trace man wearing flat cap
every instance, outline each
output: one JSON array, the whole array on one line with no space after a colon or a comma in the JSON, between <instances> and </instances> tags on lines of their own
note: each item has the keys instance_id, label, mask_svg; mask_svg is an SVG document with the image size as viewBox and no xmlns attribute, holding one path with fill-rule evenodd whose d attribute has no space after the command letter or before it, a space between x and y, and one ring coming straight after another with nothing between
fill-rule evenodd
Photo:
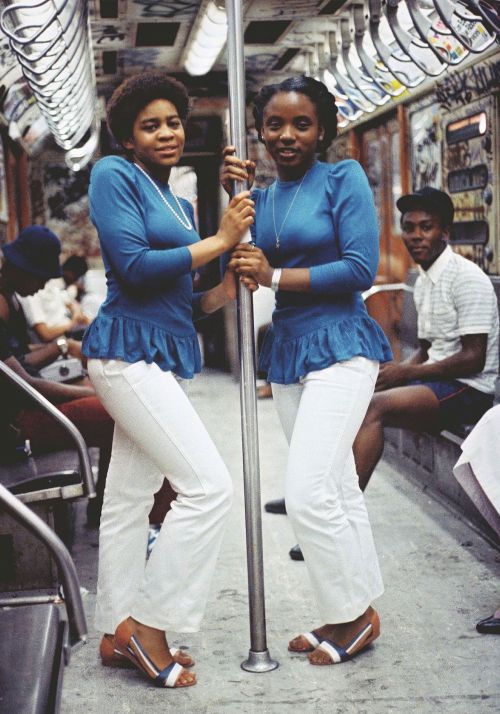
<instances>
[{"instance_id":1,"label":"man wearing flat cap","mask_svg":"<svg viewBox=\"0 0 500 714\"><path fill-rule=\"evenodd\" d=\"M4 258L0 273L0 359L60 409L80 430L88 446L101 447L99 470L98 491L102 491L110 454L113 431L113 422L95 395L95 391L90 384L63 384L41 378L37 370L63 355L81 356L80 342L62 337L51 343L32 346L28 344L26 324L22 311L17 304L16 294L23 296L34 295L50 279L62 275L59 260L61 248L59 240L50 230L41 226L29 226L21 231L16 240L1 247ZM8 449L14 449L16 440L29 439L34 453L61 449L72 445L65 431L45 412L20 398L18 392L2 380L0 387L2 397L0 401L0 441L2 458L9 457Z\"/></svg>"},{"instance_id":2,"label":"man wearing flat cap","mask_svg":"<svg viewBox=\"0 0 500 714\"><path fill-rule=\"evenodd\" d=\"M454 214L453 203L447 194L434 188L426 187L398 199L397 205L401 213L402 238L409 253L418 266L419 272L414 291L414 298L417 311L419 348L410 358L400 363L391 362L381 366L375 393L354 445L354 453L361 486L364 490L383 451L385 426L437 432L460 423L475 423L492 405L498 368L499 346L499 322L496 296L490 280L477 265L452 251L448 242Z\"/></svg>"}]
</instances>

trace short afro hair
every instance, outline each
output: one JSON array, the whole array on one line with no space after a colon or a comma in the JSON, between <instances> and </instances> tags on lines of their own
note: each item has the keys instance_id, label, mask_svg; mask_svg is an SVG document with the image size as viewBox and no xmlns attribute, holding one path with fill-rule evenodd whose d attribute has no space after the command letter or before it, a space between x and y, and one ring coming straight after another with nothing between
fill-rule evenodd
<instances>
[{"instance_id":1,"label":"short afro hair","mask_svg":"<svg viewBox=\"0 0 500 714\"><path fill-rule=\"evenodd\" d=\"M165 99L171 102L176 108L182 123L186 121L189 111L189 97L186 87L179 81L159 71L148 71L133 76L127 79L115 89L107 105L107 121L108 127L115 140L120 144L132 137L133 125L138 115L148 104L157 99Z\"/></svg>"},{"instance_id":2,"label":"short afro hair","mask_svg":"<svg viewBox=\"0 0 500 714\"><path fill-rule=\"evenodd\" d=\"M71 255L66 259L62 265L62 271L70 271L75 274L77 278L81 277L87 273L88 269L88 264L86 258L82 256L75 255Z\"/></svg>"},{"instance_id":3,"label":"short afro hair","mask_svg":"<svg viewBox=\"0 0 500 714\"><path fill-rule=\"evenodd\" d=\"M253 103L253 114L259 139L263 143L262 133L264 109L271 99L278 93L296 92L306 95L316 107L319 123L324 130L323 140L318 141L318 151L326 150L337 134L337 117L338 109L333 95L328 89L324 83L308 76L301 75L285 79L281 83L263 86L255 97Z\"/></svg>"}]
</instances>

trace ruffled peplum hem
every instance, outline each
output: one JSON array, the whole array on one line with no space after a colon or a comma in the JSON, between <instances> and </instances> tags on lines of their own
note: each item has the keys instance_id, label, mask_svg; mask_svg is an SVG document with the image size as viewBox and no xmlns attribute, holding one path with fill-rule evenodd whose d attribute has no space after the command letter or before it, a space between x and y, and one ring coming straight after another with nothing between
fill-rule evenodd
<instances>
[{"instance_id":1,"label":"ruffled peplum hem","mask_svg":"<svg viewBox=\"0 0 500 714\"><path fill-rule=\"evenodd\" d=\"M279 384L294 384L310 372L319 370L341 361L345 361L359 355L382 363L393 359L391 348L383 331L375 321L367 315L363 315L328 323L306 334L294 337L280 335L279 328L274 325L270 328L263 343L258 368L267 374L267 381Z\"/></svg>"},{"instance_id":2,"label":"ruffled peplum hem","mask_svg":"<svg viewBox=\"0 0 500 714\"><path fill-rule=\"evenodd\" d=\"M201 357L196 333L185 336L174 335L153 324L143 322L127 317L98 315L85 332L82 343L82 351L88 358L107 359L120 359L130 363L134 363L142 360L149 364L156 363L163 371L171 371L182 378L188 379L201 370Z\"/></svg>"}]
</instances>

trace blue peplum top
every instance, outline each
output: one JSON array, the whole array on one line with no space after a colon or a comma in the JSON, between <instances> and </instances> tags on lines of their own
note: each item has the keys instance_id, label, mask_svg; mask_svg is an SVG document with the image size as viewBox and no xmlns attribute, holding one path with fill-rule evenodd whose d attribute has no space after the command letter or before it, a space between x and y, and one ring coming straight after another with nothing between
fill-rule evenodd
<instances>
[{"instance_id":1,"label":"blue peplum top","mask_svg":"<svg viewBox=\"0 0 500 714\"><path fill-rule=\"evenodd\" d=\"M98 231L107 280L107 296L95 319L86 331L83 340L82 351L88 358L119 359L132 363L143 360L149 363L157 363L162 370L171 371L183 378L190 378L200 370L201 362L198 340L193 324L193 317L201 316L200 302L202 293L193 293L190 250L186 247L200 240L196 230L185 228L164 203L151 183L134 164L121 157L109 156L98 161L92 169L89 193L91 218ZM178 214L179 210L168 185L155 183ZM193 226L194 222L192 207L186 200L179 199Z\"/></svg>"},{"instance_id":2,"label":"blue peplum top","mask_svg":"<svg viewBox=\"0 0 500 714\"><path fill-rule=\"evenodd\" d=\"M311 371L323 369L337 362L360 356L383 362L392 359L391 349L381 328L367 313L360 291L370 288L376 275L379 256L379 231L372 193L363 169L356 161L346 160L335 164L315 162L306 175L300 188L300 181L277 181L264 190L255 190L252 195L256 203L256 221L252 228L256 245L263 250L272 266L286 268L310 268L311 292L303 293L278 290L271 326L265 338L260 357L260 369L267 374L268 381L283 384L295 383ZM276 246L276 230L279 236L279 247Z\"/></svg>"}]
</instances>

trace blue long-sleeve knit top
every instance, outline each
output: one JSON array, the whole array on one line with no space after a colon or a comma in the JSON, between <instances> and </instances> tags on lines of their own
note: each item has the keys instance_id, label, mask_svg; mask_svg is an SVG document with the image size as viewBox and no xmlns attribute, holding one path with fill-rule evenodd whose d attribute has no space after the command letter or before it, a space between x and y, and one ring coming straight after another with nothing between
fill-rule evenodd
<instances>
[{"instance_id":1,"label":"blue long-sleeve knit top","mask_svg":"<svg viewBox=\"0 0 500 714\"><path fill-rule=\"evenodd\" d=\"M296 195L300 181L285 182L278 180L265 190L255 190L253 197L256 203L256 219L253 229L255 242L263 250L272 266L287 268L310 268L311 291L307 293L278 290L271 328L266 335L260 357L260 368L267 373L268 381L283 384L294 383L311 371L322 369L337 362L361 355L380 362L392 359L391 349L381 327L368 315L360 293L371 286L375 277L379 258L379 230L372 194L365 174L358 162L347 160L334 164L315 162L305 177L300 189ZM275 225L280 238L277 249ZM273 218L273 193L275 222ZM293 199L293 204L283 222Z\"/></svg>"},{"instance_id":2,"label":"blue long-sleeve knit top","mask_svg":"<svg viewBox=\"0 0 500 714\"><path fill-rule=\"evenodd\" d=\"M154 187L135 165L121 157L109 156L98 161L92 169L89 193L91 218L98 231L107 282L107 297L83 338L82 352L90 358L120 359L131 363L142 360L157 363L161 368L188 379L199 371L201 362L198 342L193 323L193 312L199 312L200 293L193 294L190 253L187 246L201 240L195 229L189 230L182 225L164 203ZM156 183L175 211L179 210L167 184ZM194 222L192 207L186 200L179 199L193 226Z\"/></svg>"}]
</instances>

